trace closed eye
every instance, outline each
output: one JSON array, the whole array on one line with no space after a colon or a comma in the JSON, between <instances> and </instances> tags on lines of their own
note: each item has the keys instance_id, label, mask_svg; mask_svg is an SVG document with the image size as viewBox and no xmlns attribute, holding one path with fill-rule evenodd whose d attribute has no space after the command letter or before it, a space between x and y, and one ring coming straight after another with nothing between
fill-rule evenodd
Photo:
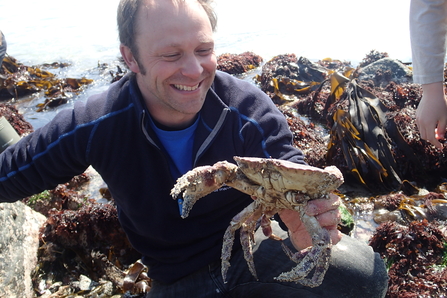
<instances>
[{"instance_id":1,"label":"closed eye","mask_svg":"<svg viewBox=\"0 0 447 298\"><path fill-rule=\"evenodd\" d=\"M166 54L162 55L162 58L167 61L175 61L180 58L181 54L179 53L173 53L171 54Z\"/></svg>"},{"instance_id":2,"label":"closed eye","mask_svg":"<svg viewBox=\"0 0 447 298\"><path fill-rule=\"evenodd\" d=\"M205 56L210 54L214 52L214 48L206 48L208 49L203 49L197 50L197 53L200 55Z\"/></svg>"}]
</instances>

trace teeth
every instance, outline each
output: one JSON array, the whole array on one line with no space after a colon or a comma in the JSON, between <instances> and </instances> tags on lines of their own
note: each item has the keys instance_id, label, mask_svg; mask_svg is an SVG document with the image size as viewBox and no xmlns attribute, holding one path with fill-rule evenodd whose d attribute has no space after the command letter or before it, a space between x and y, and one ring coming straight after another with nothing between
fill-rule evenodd
<instances>
[{"instance_id":1,"label":"teeth","mask_svg":"<svg viewBox=\"0 0 447 298\"><path fill-rule=\"evenodd\" d=\"M193 91L197 89L198 89L199 85L198 83L197 85L193 86L178 85L174 85L176 89L182 90L185 91Z\"/></svg>"}]
</instances>

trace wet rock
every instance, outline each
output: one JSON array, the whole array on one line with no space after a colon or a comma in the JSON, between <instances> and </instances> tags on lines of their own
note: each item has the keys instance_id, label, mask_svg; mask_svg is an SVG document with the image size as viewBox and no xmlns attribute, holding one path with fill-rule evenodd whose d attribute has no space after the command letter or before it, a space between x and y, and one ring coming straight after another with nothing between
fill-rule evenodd
<instances>
[{"instance_id":1,"label":"wet rock","mask_svg":"<svg viewBox=\"0 0 447 298\"><path fill-rule=\"evenodd\" d=\"M412 83L412 72L408 66L397 60L386 57L376 61L364 67L359 69L358 74L358 79L367 81L368 80L372 80L376 86L384 87L388 85L390 82L394 82L398 84L408 83Z\"/></svg>"},{"instance_id":2,"label":"wet rock","mask_svg":"<svg viewBox=\"0 0 447 298\"><path fill-rule=\"evenodd\" d=\"M85 275L81 275L78 284L80 290L83 291L88 291L92 290L96 285L97 287L97 283L96 283L86 276Z\"/></svg>"},{"instance_id":3,"label":"wet rock","mask_svg":"<svg viewBox=\"0 0 447 298\"><path fill-rule=\"evenodd\" d=\"M34 297L32 286L31 273L34 269L37 263L37 250L39 246L39 229L46 219L44 216L32 210L21 202L14 203L4 203L0 204L0 297Z\"/></svg>"},{"instance_id":4,"label":"wet rock","mask_svg":"<svg viewBox=\"0 0 447 298\"><path fill-rule=\"evenodd\" d=\"M362 68L366 66L383 58L385 58L389 57L388 53L384 52L380 52L376 50L371 50L359 64L359 67Z\"/></svg>"},{"instance_id":5,"label":"wet rock","mask_svg":"<svg viewBox=\"0 0 447 298\"><path fill-rule=\"evenodd\" d=\"M39 93L45 97L45 102L38 104L38 111L42 111L50 107L55 107L65 103L83 90L86 85L91 84L94 80L83 78L79 79L71 78L58 78L55 74L35 66L28 66L24 65L11 56L6 56L0 68L0 100L19 99L34 94ZM56 63L53 66L65 67L65 65Z\"/></svg>"},{"instance_id":6,"label":"wet rock","mask_svg":"<svg viewBox=\"0 0 447 298\"><path fill-rule=\"evenodd\" d=\"M218 64L217 69L223 71L227 73L236 75L241 74L260 66L263 60L262 57L251 52L245 52L238 55L228 53L220 55L217 59Z\"/></svg>"},{"instance_id":7,"label":"wet rock","mask_svg":"<svg viewBox=\"0 0 447 298\"><path fill-rule=\"evenodd\" d=\"M258 80L261 88L272 100L275 104L283 104L286 102L294 101L301 96L309 93L318 89L319 84L324 81L327 77L328 72L324 67L319 64L315 63L304 57L298 57L294 54L287 54L275 56L262 67L262 73Z\"/></svg>"}]
</instances>

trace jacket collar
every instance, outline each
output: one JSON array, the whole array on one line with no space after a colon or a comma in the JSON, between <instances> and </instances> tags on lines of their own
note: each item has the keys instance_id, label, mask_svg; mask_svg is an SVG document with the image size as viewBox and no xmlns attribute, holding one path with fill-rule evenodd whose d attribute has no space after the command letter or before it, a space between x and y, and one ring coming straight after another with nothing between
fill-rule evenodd
<instances>
[{"instance_id":1,"label":"jacket collar","mask_svg":"<svg viewBox=\"0 0 447 298\"><path fill-rule=\"evenodd\" d=\"M199 158L212 142L224 124L228 114L230 111L229 107L223 102L215 91L215 81L208 92L203 106L201 110L201 119L197 128L193 150L195 155L194 166ZM131 73L124 76L120 81L123 80L129 81L128 87L128 94L136 108L135 111L139 121L142 132L150 143L160 149L161 145L152 129L150 128L149 121L150 114L145 104L140 90L137 83L135 74ZM216 76L220 74L217 72Z\"/></svg>"}]
</instances>

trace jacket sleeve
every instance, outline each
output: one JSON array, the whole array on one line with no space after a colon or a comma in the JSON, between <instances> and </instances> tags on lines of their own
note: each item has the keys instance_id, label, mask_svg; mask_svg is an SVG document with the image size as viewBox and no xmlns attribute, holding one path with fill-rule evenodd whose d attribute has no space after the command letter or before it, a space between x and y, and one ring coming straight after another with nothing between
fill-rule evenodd
<instances>
[{"instance_id":1,"label":"jacket sleeve","mask_svg":"<svg viewBox=\"0 0 447 298\"><path fill-rule=\"evenodd\" d=\"M239 134L243 140L244 146L244 156L254 156L281 159L287 160L298 163L305 163L303 153L292 145L293 137L286 119L282 112L278 109L270 98L260 89L249 82L239 81L239 85L232 90L232 94L238 94L238 104L234 106L236 108L242 123Z\"/></svg>"},{"instance_id":2,"label":"jacket sleeve","mask_svg":"<svg viewBox=\"0 0 447 298\"><path fill-rule=\"evenodd\" d=\"M22 139L17 143L9 147L0 154L0 202L12 202L54 187L69 180L74 176L83 173L88 166L86 155L86 150L91 131L91 126L79 123L85 114L82 108L78 110L74 109L69 109L59 112L51 122Z\"/></svg>"},{"instance_id":3,"label":"jacket sleeve","mask_svg":"<svg viewBox=\"0 0 447 298\"><path fill-rule=\"evenodd\" d=\"M411 0L410 11L410 33L412 53L413 71L413 78L415 83L426 84L443 81L444 75L444 63L446 51L447 17L447 0Z\"/></svg>"}]
</instances>

